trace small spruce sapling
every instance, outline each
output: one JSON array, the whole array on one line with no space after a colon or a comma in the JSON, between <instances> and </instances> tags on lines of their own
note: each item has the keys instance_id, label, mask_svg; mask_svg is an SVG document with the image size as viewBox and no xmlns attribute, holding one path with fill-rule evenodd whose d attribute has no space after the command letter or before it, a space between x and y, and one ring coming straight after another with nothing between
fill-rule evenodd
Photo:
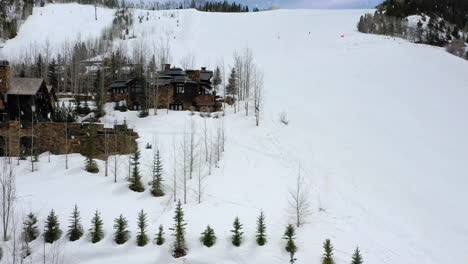
<instances>
[{"instance_id":1,"label":"small spruce sapling","mask_svg":"<svg viewBox=\"0 0 468 264\"><path fill-rule=\"evenodd\" d=\"M86 171L92 173L98 173L99 169L95 160L94 161L95 151L95 139L96 133L95 129L93 125L91 125L86 134L85 149L85 157L86 155L85 167Z\"/></svg>"},{"instance_id":2,"label":"small spruce sapling","mask_svg":"<svg viewBox=\"0 0 468 264\"><path fill-rule=\"evenodd\" d=\"M39 234L37 223L38 223L37 217L32 213L29 213L23 223L23 235L25 242L29 243L37 238Z\"/></svg>"},{"instance_id":3,"label":"small spruce sapling","mask_svg":"<svg viewBox=\"0 0 468 264\"><path fill-rule=\"evenodd\" d=\"M258 245L261 246L265 245L265 244L267 241L266 236L266 232L265 217L263 211L260 214L260 215L257 220L257 231L256 240Z\"/></svg>"},{"instance_id":4,"label":"small spruce sapling","mask_svg":"<svg viewBox=\"0 0 468 264\"><path fill-rule=\"evenodd\" d=\"M118 244L123 244L128 241L129 237L129 231L127 230L128 226L128 222L126 218L121 215L119 217L114 220L114 231L115 229L114 237L114 241Z\"/></svg>"},{"instance_id":5,"label":"small spruce sapling","mask_svg":"<svg viewBox=\"0 0 468 264\"><path fill-rule=\"evenodd\" d=\"M164 235L165 233L163 231L163 227L164 226L160 225L158 231L158 233L157 233L155 241L157 245L163 245L165 241Z\"/></svg>"},{"instance_id":6,"label":"small spruce sapling","mask_svg":"<svg viewBox=\"0 0 468 264\"><path fill-rule=\"evenodd\" d=\"M53 209L49 214L45 223L45 226L44 239L46 243L52 243L59 239L62 233L61 228L60 230L58 218Z\"/></svg>"},{"instance_id":7,"label":"small spruce sapling","mask_svg":"<svg viewBox=\"0 0 468 264\"><path fill-rule=\"evenodd\" d=\"M69 221L70 223L68 227L67 236L68 236L70 241L75 241L81 238L84 232L83 229L81 222L80 213L78 210L78 208L76 204L75 206Z\"/></svg>"},{"instance_id":8,"label":"small spruce sapling","mask_svg":"<svg viewBox=\"0 0 468 264\"><path fill-rule=\"evenodd\" d=\"M163 167L159 150L157 150L154 156L153 163L153 179L152 183L151 192L153 196L158 197L164 196L164 193L162 181L163 181L162 176Z\"/></svg>"},{"instance_id":9,"label":"small spruce sapling","mask_svg":"<svg viewBox=\"0 0 468 264\"><path fill-rule=\"evenodd\" d=\"M176 258L182 257L186 255L187 253L187 249L185 243L185 228L186 224L184 220L184 214L180 200L179 200L175 210L174 221L174 227L170 229L174 232L173 235L175 238L173 252L173 256Z\"/></svg>"},{"instance_id":10,"label":"small spruce sapling","mask_svg":"<svg viewBox=\"0 0 468 264\"><path fill-rule=\"evenodd\" d=\"M295 229L293 225L289 224L286 228L286 230L283 237L287 242L286 243L286 248L285 246L286 251L290 254L290 263L292 264L296 262L295 253L297 252L297 248L294 241L295 237Z\"/></svg>"},{"instance_id":11,"label":"small spruce sapling","mask_svg":"<svg viewBox=\"0 0 468 264\"><path fill-rule=\"evenodd\" d=\"M96 243L100 241L101 241L104 236L103 227L103 222L100 216L100 213L96 210L94 217L92 218L90 231L91 241L92 243Z\"/></svg>"},{"instance_id":12,"label":"small spruce sapling","mask_svg":"<svg viewBox=\"0 0 468 264\"><path fill-rule=\"evenodd\" d=\"M243 236L242 238L243 232L241 232L242 226L238 217L236 217L234 221L233 226L234 229L230 231L233 233L232 238L232 244L237 247L239 247L242 243Z\"/></svg>"},{"instance_id":13,"label":"small spruce sapling","mask_svg":"<svg viewBox=\"0 0 468 264\"><path fill-rule=\"evenodd\" d=\"M322 263L323 264L334 264L333 253L333 247L330 241L330 239L326 239L326 240L323 245L324 251L325 251L323 256Z\"/></svg>"},{"instance_id":14,"label":"small spruce sapling","mask_svg":"<svg viewBox=\"0 0 468 264\"><path fill-rule=\"evenodd\" d=\"M140 151L136 151L132 158L132 163L131 165L133 166L132 173L131 177L129 179L130 183L129 187L132 191L139 192L143 192L145 189L141 181L141 176L139 170L139 164L140 155L141 157Z\"/></svg>"},{"instance_id":15,"label":"small spruce sapling","mask_svg":"<svg viewBox=\"0 0 468 264\"><path fill-rule=\"evenodd\" d=\"M200 233L202 234L201 241L205 246L209 247L213 246L216 242L216 238L214 230L208 225L204 232Z\"/></svg>"},{"instance_id":16,"label":"small spruce sapling","mask_svg":"<svg viewBox=\"0 0 468 264\"><path fill-rule=\"evenodd\" d=\"M351 264L363 264L363 260L361 255L360 252L359 248L357 247L352 257L352 261Z\"/></svg>"},{"instance_id":17,"label":"small spruce sapling","mask_svg":"<svg viewBox=\"0 0 468 264\"><path fill-rule=\"evenodd\" d=\"M148 237L146 233L147 225L147 216L146 214L142 209L138 215L138 230L137 241L137 245L141 247L146 245L148 242Z\"/></svg>"}]
</instances>

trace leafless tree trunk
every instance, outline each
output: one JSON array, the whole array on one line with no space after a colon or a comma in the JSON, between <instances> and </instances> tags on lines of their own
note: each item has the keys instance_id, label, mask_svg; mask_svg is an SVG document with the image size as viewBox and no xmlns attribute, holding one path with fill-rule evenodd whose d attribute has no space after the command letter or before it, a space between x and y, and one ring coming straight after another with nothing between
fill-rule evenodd
<instances>
[{"instance_id":1,"label":"leafless tree trunk","mask_svg":"<svg viewBox=\"0 0 468 264\"><path fill-rule=\"evenodd\" d=\"M174 136L173 139L173 143L172 141L173 149L173 194L174 202L177 202L177 162L176 145L176 141Z\"/></svg>"},{"instance_id":2,"label":"leafless tree trunk","mask_svg":"<svg viewBox=\"0 0 468 264\"><path fill-rule=\"evenodd\" d=\"M254 72L253 80L254 96L254 106L255 110L256 126L259 126L262 108L263 106L263 73L261 72L257 69L255 69Z\"/></svg>"},{"instance_id":3,"label":"leafless tree trunk","mask_svg":"<svg viewBox=\"0 0 468 264\"><path fill-rule=\"evenodd\" d=\"M301 174L301 168L299 168L298 176L297 177L295 187L289 191L290 196L289 201L290 210L295 219L296 225L298 227L300 227L307 222L307 218L312 214L308 193L308 188Z\"/></svg>"},{"instance_id":4,"label":"leafless tree trunk","mask_svg":"<svg viewBox=\"0 0 468 264\"><path fill-rule=\"evenodd\" d=\"M0 165L2 166L1 170L0 179L0 205L1 203L0 217L2 221L3 235L3 240L6 241L9 239L9 234L10 222L13 217L14 206L16 198L16 181L14 171L11 162L8 162L8 158L1 158Z\"/></svg>"},{"instance_id":5,"label":"leafless tree trunk","mask_svg":"<svg viewBox=\"0 0 468 264\"><path fill-rule=\"evenodd\" d=\"M206 117L204 120L204 125L203 129L204 139L205 157L205 162L208 162L208 137L207 128Z\"/></svg>"},{"instance_id":6,"label":"leafless tree trunk","mask_svg":"<svg viewBox=\"0 0 468 264\"><path fill-rule=\"evenodd\" d=\"M198 191L197 189L198 202L200 205L202 197L203 193L203 182L204 178L202 174L202 168L201 155L199 156L198 173Z\"/></svg>"},{"instance_id":7,"label":"leafless tree trunk","mask_svg":"<svg viewBox=\"0 0 468 264\"><path fill-rule=\"evenodd\" d=\"M186 126L185 126L183 138L183 145L182 150L183 148L183 179L184 199L184 204L188 203L187 202L187 162L187 158L189 150L188 147L189 145L188 140L189 142Z\"/></svg>"},{"instance_id":8,"label":"leafless tree trunk","mask_svg":"<svg viewBox=\"0 0 468 264\"><path fill-rule=\"evenodd\" d=\"M197 126L195 122L191 116L190 123L189 143L189 178L192 179L192 178L194 167L196 153L196 149L198 144L196 141Z\"/></svg>"},{"instance_id":9,"label":"leafless tree trunk","mask_svg":"<svg viewBox=\"0 0 468 264\"><path fill-rule=\"evenodd\" d=\"M242 56L243 68L242 66L244 73L242 74L243 78L242 86L243 92L243 96L245 112L246 116L250 115L249 114L249 110L250 92L252 71L254 67L253 62L253 56L252 51L247 46L244 50L243 57Z\"/></svg>"}]
</instances>

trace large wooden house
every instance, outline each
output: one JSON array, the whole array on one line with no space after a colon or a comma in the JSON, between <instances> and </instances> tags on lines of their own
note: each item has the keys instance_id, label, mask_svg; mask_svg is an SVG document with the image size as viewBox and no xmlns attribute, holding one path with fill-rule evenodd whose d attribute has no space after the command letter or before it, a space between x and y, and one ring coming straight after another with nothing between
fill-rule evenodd
<instances>
[{"instance_id":1,"label":"large wooden house","mask_svg":"<svg viewBox=\"0 0 468 264\"><path fill-rule=\"evenodd\" d=\"M44 80L39 78L12 78L10 67L8 61L0 61L0 121L4 122L12 120L19 120L29 122L34 118L34 121L45 121L50 120L50 115L53 110L53 103L56 99L53 89L48 88Z\"/></svg>"},{"instance_id":2,"label":"large wooden house","mask_svg":"<svg viewBox=\"0 0 468 264\"><path fill-rule=\"evenodd\" d=\"M158 72L155 76L147 76L147 78L135 78L125 81L115 81L111 83L108 89L109 97L109 101L119 103L125 102L128 108L132 110L139 110L145 108L154 108L156 104L160 108L165 108L173 110L191 110L196 111L211 112L219 110L221 105L216 103L216 95L213 90L212 83L213 72L207 70L203 67L199 70L183 70L179 68L171 68L169 64L166 64L163 71Z\"/></svg>"}]
</instances>

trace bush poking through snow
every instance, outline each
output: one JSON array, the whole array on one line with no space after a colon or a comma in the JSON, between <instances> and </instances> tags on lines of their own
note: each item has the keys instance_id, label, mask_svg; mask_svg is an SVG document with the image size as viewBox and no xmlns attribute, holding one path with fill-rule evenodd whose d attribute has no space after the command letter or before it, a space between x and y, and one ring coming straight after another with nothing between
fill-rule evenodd
<instances>
[{"instance_id":1,"label":"bush poking through snow","mask_svg":"<svg viewBox=\"0 0 468 264\"><path fill-rule=\"evenodd\" d=\"M213 246L216 242L216 238L214 230L208 225L205 230L205 231L201 233L202 235L201 240L204 245L208 247L209 247Z\"/></svg>"},{"instance_id":2,"label":"bush poking through snow","mask_svg":"<svg viewBox=\"0 0 468 264\"><path fill-rule=\"evenodd\" d=\"M156 236L155 241L157 245L163 245L165 241L164 235L165 233L163 231L163 226L161 225L160 224L157 235Z\"/></svg>"},{"instance_id":3,"label":"bush poking through snow","mask_svg":"<svg viewBox=\"0 0 468 264\"><path fill-rule=\"evenodd\" d=\"M266 236L266 232L265 217L263 211L260 214L260 215L257 220L257 236L256 234L257 239L256 240L258 245L261 246L265 245L267 241Z\"/></svg>"},{"instance_id":4,"label":"bush poking through snow","mask_svg":"<svg viewBox=\"0 0 468 264\"><path fill-rule=\"evenodd\" d=\"M62 232L59 226L58 218L53 209L52 209L47 218L45 225L44 239L46 243L52 243L59 239L62 233Z\"/></svg>"},{"instance_id":5,"label":"bush poking through snow","mask_svg":"<svg viewBox=\"0 0 468 264\"><path fill-rule=\"evenodd\" d=\"M296 259L294 256L297 251L297 248L294 241L295 237L295 229L293 225L289 224L286 228L286 230L283 237L287 242L286 243L286 248L285 246L286 251L290 254L290 264L295 263Z\"/></svg>"},{"instance_id":6,"label":"bush poking through snow","mask_svg":"<svg viewBox=\"0 0 468 264\"><path fill-rule=\"evenodd\" d=\"M138 230L137 241L137 245L141 247L146 245L148 242L148 237L146 233L147 229L147 216L146 214L142 209L138 215Z\"/></svg>"},{"instance_id":7,"label":"bush poking through snow","mask_svg":"<svg viewBox=\"0 0 468 264\"><path fill-rule=\"evenodd\" d=\"M333 247L330 241L330 239L326 239L326 240L323 245L324 251L325 251L323 256L322 263L323 264L333 264L335 263L333 257Z\"/></svg>"},{"instance_id":8,"label":"bush poking through snow","mask_svg":"<svg viewBox=\"0 0 468 264\"><path fill-rule=\"evenodd\" d=\"M174 232L173 235L175 238L173 252L173 256L176 258L182 257L186 255L187 253L187 249L185 243L185 228L186 224L184 220L184 213L181 204L180 200L179 200L175 210L174 221L174 227L170 229Z\"/></svg>"},{"instance_id":9,"label":"bush poking through snow","mask_svg":"<svg viewBox=\"0 0 468 264\"><path fill-rule=\"evenodd\" d=\"M123 244L128 241L129 237L129 231L127 230L128 226L128 222L126 218L121 215L119 217L114 220L114 229L115 231L114 236L114 240L118 245Z\"/></svg>"},{"instance_id":10,"label":"bush poking through snow","mask_svg":"<svg viewBox=\"0 0 468 264\"><path fill-rule=\"evenodd\" d=\"M233 233L232 238L232 244L237 247L239 247L242 243L243 237L242 239L243 232L241 232L242 226L238 217L236 217L233 224L234 229L230 231Z\"/></svg>"},{"instance_id":11,"label":"bush poking through snow","mask_svg":"<svg viewBox=\"0 0 468 264\"><path fill-rule=\"evenodd\" d=\"M90 231L91 241L92 243L96 243L100 241L101 241L104 236L103 229L103 222L100 216L100 213L96 210L94 217L92 218Z\"/></svg>"},{"instance_id":12,"label":"bush poking through snow","mask_svg":"<svg viewBox=\"0 0 468 264\"><path fill-rule=\"evenodd\" d=\"M39 233L37 224L38 222L37 218L32 212L27 215L25 220L23 223L23 236L26 243L28 243L34 240L38 237Z\"/></svg>"},{"instance_id":13,"label":"bush poking through snow","mask_svg":"<svg viewBox=\"0 0 468 264\"><path fill-rule=\"evenodd\" d=\"M283 111L283 112L280 113L279 118L280 122L284 124L284 125L288 125L289 124L289 120L287 116L287 113Z\"/></svg>"},{"instance_id":14,"label":"bush poking through snow","mask_svg":"<svg viewBox=\"0 0 468 264\"><path fill-rule=\"evenodd\" d=\"M80 213L78 210L78 208L76 204L70 218L70 225L68 226L67 237L68 235L70 241L75 241L79 239L80 239L84 232L83 233L83 228L81 222Z\"/></svg>"}]
</instances>

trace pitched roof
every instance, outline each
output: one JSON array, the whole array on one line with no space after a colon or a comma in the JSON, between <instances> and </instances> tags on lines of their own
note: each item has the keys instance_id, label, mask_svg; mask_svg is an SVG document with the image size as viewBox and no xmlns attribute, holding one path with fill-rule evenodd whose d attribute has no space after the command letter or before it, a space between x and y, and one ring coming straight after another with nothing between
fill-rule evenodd
<instances>
[{"instance_id":1,"label":"pitched roof","mask_svg":"<svg viewBox=\"0 0 468 264\"><path fill-rule=\"evenodd\" d=\"M43 79L37 78L12 78L11 87L8 91L7 94L21 95L34 95L38 92L42 85L44 81Z\"/></svg>"},{"instance_id":2,"label":"pitched roof","mask_svg":"<svg viewBox=\"0 0 468 264\"><path fill-rule=\"evenodd\" d=\"M112 82L109 86L109 88L123 88L127 87L127 81L116 81Z\"/></svg>"}]
</instances>

